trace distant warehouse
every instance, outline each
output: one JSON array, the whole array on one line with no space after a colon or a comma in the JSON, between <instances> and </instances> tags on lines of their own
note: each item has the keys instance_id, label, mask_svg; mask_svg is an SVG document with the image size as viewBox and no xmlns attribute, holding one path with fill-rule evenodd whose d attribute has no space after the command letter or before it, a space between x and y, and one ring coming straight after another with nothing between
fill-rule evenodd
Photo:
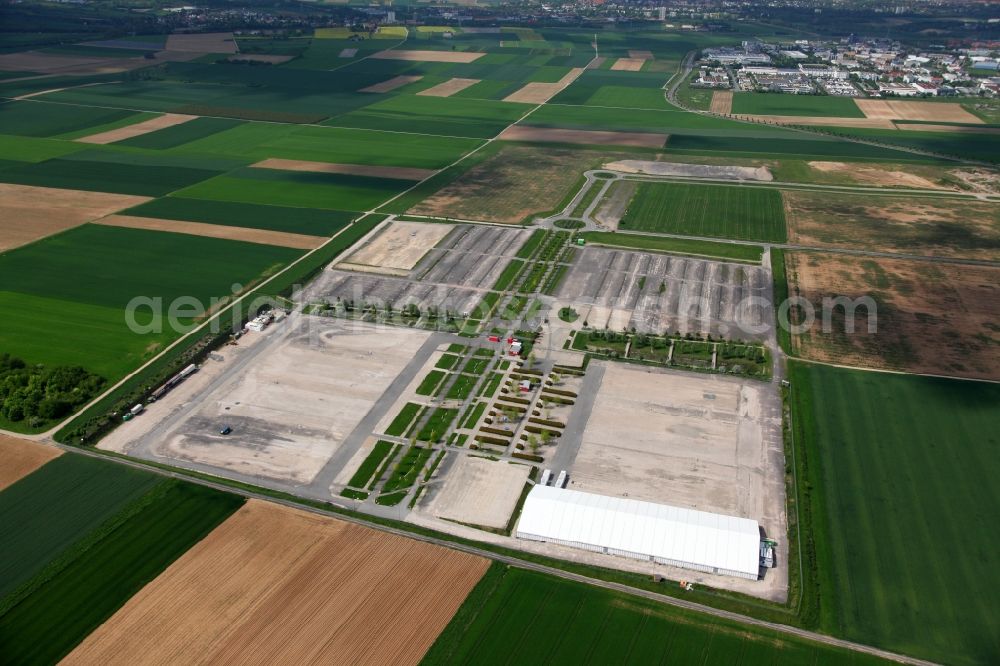
<instances>
[{"instance_id":1,"label":"distant warehouse","mask_svg":"<svg viewBox=\"0 0 1000 666\"><path fill-rule=\"evenodd\" d=\"M761 537L757 521L641 501L536 485L528 495L515 533L518 538L555 543L591 551L707 572L755 580L759 577Z\"/></svg>"}]
</instances>

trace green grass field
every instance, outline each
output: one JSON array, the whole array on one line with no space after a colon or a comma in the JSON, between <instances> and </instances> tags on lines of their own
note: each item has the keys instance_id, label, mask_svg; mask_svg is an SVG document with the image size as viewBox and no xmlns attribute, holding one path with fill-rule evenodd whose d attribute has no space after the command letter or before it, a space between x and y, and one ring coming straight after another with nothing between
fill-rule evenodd
<instances>
[{"instance_id":1,"label":"green grass field","mask_svg":"<svg viewBox=\"0 0 1000 666\"><path fill-rule=\"evenodd\" d=\"M606 246L690 256L732 260L751 263L760 263L763 253L763 248L759 246L730 244L718 242L638 235L607 232L585 232L578 235L587 242Z\"/></svg>"},{"instance_id":2,"label":"green grass field","mask_svg":"<svg viewBox=\"0 0 1000 666\"><path fill-rule=\"evenodd\" d=\"M441 664L549 664L554 666L584 664L779 664L875 664L884 662L870 657L785 636L772 631L757 629L562 579L514 568L494 563L421 662L426 666Z\"/></svg>"},{"instance_id":3,"label":"green grass field","mask_svg":"<svg viewBox=\"0 0 1000 666\"><path fill-rule=\"evenodd\" d=\"M4 134L38 137L50 137L83 130L133 118L137 122L153 116L126 110L72 106L35 101L10 101L0 104L0 127Z\"/></svg>"},{"instance_id":4,"label":"green grass field","mask_svg":"<svg viewBox=\"0 0 1000 666\"><path fill-rule=\"evenodd\" d=\"M369 105L362 109L340 116L335 117L324 124L344 128L372 129L456 137L491 138L526 113L532 107L522 104L483 100L442 98L401 95Z\"/></svg>"},{"instance_id":5,"label":"green grass field","mask_svg":"<svg viewBox=\"0 0 1000 666\"><path fill-rule=\"evenodd\" d=\"M0 171L0 180L16 184L148 196L161 196L216 176L219 171L194 168L130 164L111 162L56 158L7 169Z\"/></svg>"},{"instance_id":6,"label":"green grass field","mask_svg":"<svg viewBox=\"0 0 1000 666\"><path fill-rule=\"evenodd\" d=\"M788 240L781 193L777 190L764 188L670 183L640 183L619 225L622 230L670 233L680 235L705 236L743 240L782 242Z\"/></svg>"},{"instance_id":7,"label":"green grass field","mask_svg":"<svg viewBox=\"0 0 1000 666\"><path fill-rule=\"evenodd\" d=\"M806 483L814 517L821 628L838 636L943 663L960 664L993 664L1000 649L1000 625L996 621L996 593L1000 586L1000 539L992 526L1000 501L995 479L999 471L997 424L1000 420L1000 385L839 369L793 362L790 368L796 443L808 466Z\"/></svg>"},{"instance_id":8,"label":"green grass field","mask_svg":"<svg viewBox=\"0 0 1000 666\"><path fill-rule=\"evenodd\" d=\"M805 95L762 93L738 93L733 95L732 114L828 117L861 118L865 117L852 98L821 95Z\"/></svg>"},{"instance_id":9,"label":"green grass field","mask_svg":"<svg viewBox=\"0 0 1000 666\"><path fill-rule=\"evenodd\" d=\"M165 149L174 148L204 138L240 125L242 121L229 119L202 117L184 123L120 141L115 145L147 149Z\"/></svg>"},{"instance_id":10,"label":"green grass field","mask_svg":"<svg viewBox=\"0 0 1000 666\"><path fill-rule=\"evenodd\" d=\"M300 208L176 197L163 197L125 211L124 214L155 218L178 220L324 236L329 236L348 224L357 214L353 212L333 210Z\"/></svg>"}]
</instances>

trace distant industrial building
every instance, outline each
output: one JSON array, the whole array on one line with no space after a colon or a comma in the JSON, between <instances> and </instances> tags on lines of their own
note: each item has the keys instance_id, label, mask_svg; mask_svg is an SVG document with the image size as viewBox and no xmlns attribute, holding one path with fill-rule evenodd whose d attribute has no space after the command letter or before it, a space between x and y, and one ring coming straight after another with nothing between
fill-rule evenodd
<instances>
[{"instance_id":1,"label":"distant industrial building","mask_svg":"<svg viewBox=\"0 0 1000 666\"><path fill-rule=\"evenodd\" d=\"M757 521L624 498L612 497L554 487L536 485L527 496L515 535L522 539L547 542L644 561L753 580L758 579L761 559L761 535Z\"/></svg>"}]
</instances>

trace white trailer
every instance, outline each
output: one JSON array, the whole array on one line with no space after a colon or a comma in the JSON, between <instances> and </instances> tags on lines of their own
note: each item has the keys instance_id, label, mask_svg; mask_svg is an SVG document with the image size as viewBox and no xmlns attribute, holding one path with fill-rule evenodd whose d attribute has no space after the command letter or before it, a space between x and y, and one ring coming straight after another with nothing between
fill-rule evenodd
<instances>
[{"instance_id":1,"label":"white trailer","mask_svg":"<svg viewBox=\"0 0 1000 666\"><path fill-rule=\"evenodd\" d=\"M545 469L542 474L539 485L546 486L548 485L551 479L552 473L550 469Z\"/></svg>"},{"instance_id":2,"label":"white trailer","mask_svg":"<svg viewBox=\"0 0 1000 666\"><path fill-rule=\"evenodd\" d=\"M555 482L554 486L557 488L565 488L568 480L568 476L566 470L561 470Z\"/></svg>"}]
</instances>

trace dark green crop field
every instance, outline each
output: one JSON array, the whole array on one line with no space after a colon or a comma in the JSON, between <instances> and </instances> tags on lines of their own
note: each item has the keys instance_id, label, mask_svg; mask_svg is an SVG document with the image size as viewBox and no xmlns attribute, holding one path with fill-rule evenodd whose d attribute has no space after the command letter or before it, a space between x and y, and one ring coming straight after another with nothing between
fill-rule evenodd
<instances>
[{"instance_id":1,"label":"dark green crop field","mask_svg":"<svg viewBox=\"0 0 1000 666\"><path fill-rule=\"evenodd\" d=\"M619 225L619 229L634 231L660 232L682 235L705 236L743 240L785 242L787 235L781 192L775 189L748 187L670 183L640 183Z\"/></svg>"},{"instance_id":2,"label":"dark green crop field","mask_svg":"<svg viewBox=\"0 0 1000 666\"><path fill-rule=\"evenodd\" d=\"M822 631L946 664L994 664L1000 651L1000 632L996 601L1000 583L1000 537L994 528L1000 507L1000 491L995 481L1000 471L1000 433L1000 385L849 370L793 362L790 375L793 391L793 420L798 449L804 451L814 519Z\"/></svg>"},{"instance_id":3,"label":"dark green crop field","mask_svg":"<svg viewBox=\"0 0 1000 666\"><path fill-rule=\"evenodd\" d=\"M141 589L243 504L242 497L175 480L165 480L146 474L161 484L126 510L129 515L85 549L72 553L56 569L47 571L34 582L37 586L26 596L0 616L0 650L6 664L29 664L56 663Z\"/></svg>"},{"instance_id":4,"label":"dark green crop field","mask_svg":"<svg viewBox=\"0 0 1000 666\"><path fill-rule=\"evenodd\" d=\"M351 212L332 210L300 208L183 198L179 197L163 197L125 211L124 214L155 218L188 221L325 236L331 235L348 224L358 214Z\"/></svg>"},{"instance_id":5,"label":"dark green crop field","mask_svg":"<svg viewBox=\"0 0 1000 666\"><path fill-rule=\"evenodd\" d=\"M551 665L608 664L762 664L871 664L884 663L875 658L788 637L771 631L756 629L538 573L512 568L497 563L491 567L422 661L425 666L440 664L547 664Z\"/></svg>"},{"instance_id":6,"label":"dark green crop field","mask_svg":"<svg viewBox=\"0 0 1000 666\"><path fill-rule=\"evenodd\" d=\"M133 118L137 121L146 119L152 116L129 110L83 107L32 101L10 101L5 103L0 103L0 131L5 134L39 137L48 137Z\"/></svg>"},{"instance_id":7,"label":"dark green crop field","mask_svg":"<svg viewBox=\"0 0 1000 666\"><path fill-rule=\"evenodd\" d=\"M148 196L160 196L215 176L217 171L193 168L116 163L112 162L63 159L52 159L0 171L0 180L16 184Z\"/></svg>"},{"instance_id":8,"label":"dark green crop field","mask_svg":"<svg viewBox=\"0 0 1000 666\"><path fill-rule=\"evenodd\" d=\"M457 99L400 95L368 106L348 114L335 117L325 123L336 127L385 130L458 137L491 138L532 108L524 104L461 98Z\"/></svg>"},{"instance_id":9,"label":"dark green crop field","mask_svg":"<svg viewBox=\"0 0 1000 666\"><path fill-rule=\"evenodd\" d=\"M833 96L756 93L735 93L733 97L732 114L828 117L861 118L865 117L852 98Z\"/></svg>"},{"instance_id":10,"label":"dark green crop field","mask_svg":"<svg viewBox=\"0 0 1000 666\"><path fill-rule=\"evenodd\" d=\"M204 138L240 125L244 121L220 118L203 117L118 142L115 145L149 149L163 149L174 148Z\"/></svg>"}]
</instances>

